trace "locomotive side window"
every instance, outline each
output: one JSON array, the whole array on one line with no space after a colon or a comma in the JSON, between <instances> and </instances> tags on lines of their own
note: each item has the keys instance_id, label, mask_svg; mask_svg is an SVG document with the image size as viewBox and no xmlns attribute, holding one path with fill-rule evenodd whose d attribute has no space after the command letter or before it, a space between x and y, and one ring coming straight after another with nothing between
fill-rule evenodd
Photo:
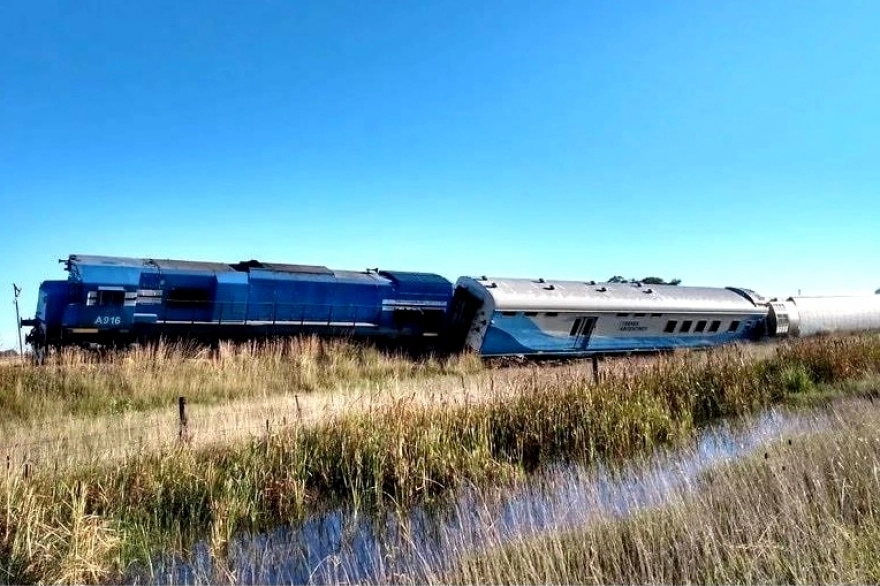
<instances>
[{"instance_id":1,"label":"locomotive side window","mask_svg":"<svg viewBox=\"0 0 880 586\"><path fill-rule=\"evenodd\" d=\"M189 307L189 308L207 305L211 302L211 294L208 289L193 287L178 287L170 289L165 300L168 307Z\"/></svg>"},{"instance_id":2,"label":"locomotive side window","mask_svg":"<svg viewBox=\"0 0 880 586\"><path fill-rule=\"evenodd\" d=\"M720 320L714 320L716 321L712 321L711 326L710 324L709 331L710 333L714 333L718 331L721 323Z\"/></svg>"},{"instance_id":3,"label":"locomotive side window","mask_svg":"<svg viewBox=\"0 0 880 586\"><path fill-rule=\"evenodd\" d=\"M125 296L125 291L121 290L107 290L99 289L97 292L97 305L102 306L120 306L124 304Z\"/></svg>"},{"instance_id":4,"label":"locomotive side window","mask_svg":"<svg viewBox=\"0 0 880 586\"><path fill-rule=\"evenodd\" d=\"M680 331L682 333L688 333L690 330L692 323L692 321L688 320L683 322Z\"/></svg>"},{"instance_id":5,"label":"locomotive side window","mask_svg":"<svg viewBox=\"0 0 880 586\"><path fill-rule=\"evenodd\" d=\"M706 320L702 320L698 321L694 330L695 333L702 333L705 329L707 322Z\"/></svg>"},{"instance_id":6,"label":"locomotive side window","mask_svg":"<svg viewBox=\"0 0 880 586\"><path fill-rule=\"evenodd\" d=\"M740 321L732 321L728 330L730 332L735 332L739 329Z\"/></svg>"},{"instance_id":7,"label":"locomotive side window","mask_svg":"<svg viewBox=\"0 0 880 586\"><path fill-rule=\"evenodd\" d=\"M677 324L677 320L669 320L664 330L665 333L673 333L675 330Z\"/></svg>"},{"instance_id":8,"label":"locomotive side window","mask_svg":"<svg viewBox=\"0 0 880 586\"><path fill-rule=\"evenodd\" d=\"M577 333L581 324L582 320L582 318L577 318L574 322L574 323L570 331L570 336L575 336Z\"/></svg>"}]
</instances>

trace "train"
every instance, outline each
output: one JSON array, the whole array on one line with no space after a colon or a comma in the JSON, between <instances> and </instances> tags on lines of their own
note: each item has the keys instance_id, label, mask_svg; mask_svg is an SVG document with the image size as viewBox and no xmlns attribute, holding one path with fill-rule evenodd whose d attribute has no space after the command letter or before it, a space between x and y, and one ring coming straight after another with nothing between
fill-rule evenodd
<instances>
[{"instance_id":1,"label":"train","mask_svg":"<svg viewBox=\"0 0 880 586\"><path fill-rule=\"evenodd\" d=\"M435 273L371 269L338 271L323 266L266 262L251 260L232 263L72 254L61 260L68 278L41 282L34 318L19 321L19 327L31 327L25 338L36 355L71 346L103 348L167 340L185 340L216 347L222 341L247 341L305 335L345 338L417 351L441 353L474 352L483 357L582 357L600 354L663 351L822 333L880 330L880 295L766 298L750 289L738 287L703 287L663 284L462 276L453 282Z\"/></svg>"}]
</instances>

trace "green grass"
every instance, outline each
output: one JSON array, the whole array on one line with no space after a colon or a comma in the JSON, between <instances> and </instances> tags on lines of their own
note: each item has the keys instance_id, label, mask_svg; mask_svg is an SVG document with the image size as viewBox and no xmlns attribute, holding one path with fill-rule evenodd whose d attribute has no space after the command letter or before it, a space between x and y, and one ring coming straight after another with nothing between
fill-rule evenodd
<instances>
[{"instance_id":1,"label":"green grass","mask_svg":"<svg viewBox=\"0 0 880 586\"><path fill-rule=\"evenodd\" d=\"M467 583L676 584L689 583L712 584L750 583L781 584L877 583L880 578L880 408L873 402L861 401L834 410L836 422L833 428L772 445L742 461L717 467L703 476L693 492L674 498L672 504L621 518L605 517L585 528L522 538L510 545L502 545L499 537L486 530L487 552L464 557L451 572L434 577L442 583Z\"/></svg>"},{"instance_id":2,"label":"green grass","mask_svg":"<svg viewBox=\"0 0 880 586\"><path fill-rule=\"evenodd\" d=\"M120 572L128 562L158 550L185 547L197 537L209 536L213 550L221 559L229 536L240 530L260 530L297 520L326 504L344 502L366 507L423 502L465 483L489 484L563 458L578 461L617 460L689 437L699 425L717 418L751 412L770 404L811 393L815 388L857 390L840 384L875 377L880 369L880 336L855 336L812 339L783 344L770 360L751 360L738 348L719 349L706 354L660 357L645 369L611 374L597 385L588 377L569 378L536 370L508 381L507 393L482 397L479 402L430 404L403 400L371 410L340 414L309 426L292 425L245 441L196 447L180 446L136 455L117 465L64 466L56 472L40 469L26 482L17 477L5 480L0 522L0 565L15 582L54 580L58 575L85 582ZM260 357L262 366L282 358ZM399 367L412 374L423 366ZM242 362L240 368L251 374L253 367ZM112 397L108 389L96 396Z\"/></svg>"}]
</instances>

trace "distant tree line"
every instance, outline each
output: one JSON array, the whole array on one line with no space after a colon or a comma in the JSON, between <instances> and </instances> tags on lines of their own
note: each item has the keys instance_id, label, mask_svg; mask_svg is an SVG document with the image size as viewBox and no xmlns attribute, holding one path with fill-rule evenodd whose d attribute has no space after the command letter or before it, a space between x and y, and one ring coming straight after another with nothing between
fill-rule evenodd
<instances>
[{"instance_id":1,"label":"distant tree line","mask_svg":"<svg viewBox=\"0 0 880 586\"><path fill-rule=\"evenodd\" d=\"M678 285L681 283L681 279L674 278L669 281L664 280L663 278L651 276L640 279L627 279L619 275L616 275L607 280L610 283L628 283L640 282L646 284L655 284Z\"/></svg>"}]
</instances>

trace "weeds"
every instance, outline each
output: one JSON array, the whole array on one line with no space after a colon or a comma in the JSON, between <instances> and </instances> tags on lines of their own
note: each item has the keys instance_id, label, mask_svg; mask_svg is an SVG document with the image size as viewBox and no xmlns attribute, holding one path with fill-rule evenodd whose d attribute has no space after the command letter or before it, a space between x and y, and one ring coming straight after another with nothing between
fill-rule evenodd
<instances>
[{"instance_id":1,"label":"weeds","mask_svg":"<svg viewBox=\"0 0 880 586\"><path fill-rule=\"evenodd\" d=\"M355 384L388 384L394 381L425 378L445 374L469 375L482 369L477 356L464 355L442 360L430 357L416 361L367 346L310 337L278 341L262 345L222 345L219 357L212 357L206 352L194 354L184 346L171 345L104 356L80 350L65 350L44 366L0 364L0 423L37 420L54 416L75 415L89 416L147 410L170 404L184 394L191 404L223 403L235 399L264 397L297 392L304 393Z\"/></svg>"},{"instance_id":2,"label":"weeds","mask_svg":"<svg viewBox=\"0 0 880 586\"><path fill-rule=\"evenodd\" d=\"M452 572L434 578L443 583L646 583L669 584L692 583L877 583L880 578L880 477L880 411L873 403L860 402L834 410L838 421L830 431L820 431L767 447L746 460L719 466L704 475L694 490L679 494L669 505L621 518L606 516L580 530L551 531L506 545L487 528L484 542L488 544L486 552L465 557Z\"/></svg>"},{"instance_id":3,"label":"weeds","mask_svg":"<svg viewBox=\"0 0 880 586\"><path fill-rule=\"evenodd\" d=\"M507 478L560 459L588 462L626 457L690 436L698 425L719 417L746 413L790 396L880 373L880 336L802 340L784 345L768 360L751 360L737 347L704 353L660 357L643 367L611 373L597 384L588 377L566 377L558 371L545 375L537 368L510 379L505 393L494 393L494 383L475 401L427 403L402 399L372 409L340 414L310 425L290 424L243 441L193 447L183 444L136 455L119 464L63 465L56 471L41 470L26 481L13 477L4 484L7 502L0 515L4 536L0 546L0 564L12 581L48 580L69 574L83 581L93 581L157 550L182 547L206 535L220 559L231 535L240 530L259 530L298 520L326 503L345 502L364 507L420 502L466 483L484 484ZM340 356L306 346L306 358L285 357L284 352L223 357L219 364L159 358L156 363L128 356L111 365L84 363L82 375L59 367L52 373L70 389L86 389L67 401L107 400L113 396L107 386L92 391L84 381L135 380L140 393L155 401L169 390L174 374L190 376L179 384L215 386L200 396L219 398L244 382L244 394L285 381L333 381L352 377L419 376L473 369L467 360L407 364L342 347ZM619 543L621 551L637 552L649 542L627 540ZM48 553L28 558L23 543ZM66 565L70 559L88 561L82 565Z\"/></svg>"}]
</instances>

